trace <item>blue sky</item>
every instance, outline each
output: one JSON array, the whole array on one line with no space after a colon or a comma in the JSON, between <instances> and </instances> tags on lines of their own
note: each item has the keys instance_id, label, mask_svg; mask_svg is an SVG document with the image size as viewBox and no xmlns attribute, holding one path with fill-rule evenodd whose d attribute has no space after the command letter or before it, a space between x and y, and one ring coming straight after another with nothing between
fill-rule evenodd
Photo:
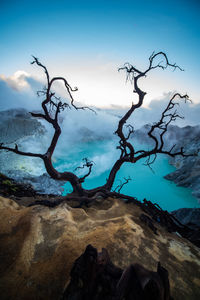
<instances>
[{"instance_id":1,"label":"blue sky","mask_svg":"<svg viewBox=\"0 0 200 300\"><path fill-rule=\"evenodd\" d=\"M112 99L109 103L115 103L114 98L125 93L122 86L113 95L111 91L120 83L114 74L119 66L128 61L138 66L144 67L150 54L154 51L165 51L172 62L175 62L184 68L186 72L167 72L163 75L161 71L152 75L152 80L147 85L147 90L151 95L151 86L153 91L150 99L158 97L168 90L183 89L183 92L188 92L195 102L200 102L199 90L200 68L200 23L199 19L200 9L200 0L195 0L153 1L149 0L133 1L110 0L103 1L71 1L59 0L55 1L10 0L0 0L0 73L7 77L19 70L23 70L34 76L39 76L38 70L29 65L32 54L40 58L49 68L54 75L60 75L69 76L74 85L81 86L83 99L91 105L93 98L95 104L95 95L100 94L97 103L105 103L109 102L107 93L110 93ZM127 93L125 102L130 100ZM120 98L116 103L120 106ZM102 99L106 93L105 100ZM108 85L110 79L110 89Z\"/></svg>"}]
</instances>

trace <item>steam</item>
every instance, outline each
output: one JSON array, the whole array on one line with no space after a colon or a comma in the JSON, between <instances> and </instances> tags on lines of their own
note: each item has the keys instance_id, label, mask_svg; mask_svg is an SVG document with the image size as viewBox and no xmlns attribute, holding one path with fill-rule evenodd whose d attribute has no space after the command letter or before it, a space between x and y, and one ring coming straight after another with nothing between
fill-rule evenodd
<instances>
[{"instance_id":1,"label":"steam","mask_svg":"<svg viewBox=\"0 0 200 300\"><path fill-rule=\"evenodd\" d=\"M62 129L62 133L59 140L53 157L55 166L61 171L71 170L72 172L78 166L80 166L83 158L86 157L95 162L91 176L94 177L110 169L115 160L118 158L119 152L116 148L118 140L114 133L116 131L119 119L125 114L128 108L123 108L113 104L110 108L104 109L96 108L97 115L89 110L84 110L67 109L61 113L59 121ZM41 110L41 99L36 96L36 91L41 89L42 83L23 71L18 71L12 76L7 78L0 76L0 110L23 107L29 111L37 110ZM140 128L148 123L152 123L159 120L162 113L173 93L164 94L161 100L152 100L148 108L142 107L134 112L129 121L129 123L133 125L135 129ZM47 122L39 120L46 129L46 133L40 136L33 135L20 140L20 146L22 150L36 152L44 153L50 143L53 134L53 130ZM176 125L183 126L188 125L195 125L199 123L200 108L200 104L182 103L178 109L181 115L185 116L184 120L177 120ZM20 158L12 154L12 158L20 163L23 161L29 161L28 165L35 167L27 168L32 174L41 174L45 171L42 163L38 163L36 159ZM95 143L94 151L91 150L90 143ZM59 93L59 84L55 88ZM79 174L86 171L78 170Z\"/></svg>"},{"instance_id":2,"label":"steam","mask_svg":"<svg viewBox=\"0 0 200 300\"><path fill-rule=\"evenodd\" d=\"M41 99L36 96L36 91L43 89L43 83L37 79L31 76L27 73L23 71L17 71L13 76L7 77L0 75L0 111L9 109L22 107L28 110L41 110ZM122 101L122 105L110 105L110 107L106 109L101 109L95 108L99 115L95 116L88 111L78 112L72 110L67 112L63 115L64 125L79 129L79 124L90 128L94 126L99 135L103 135L107 132L112 132L116 130L116 123L119 117L121 117L127 111L128 107L124 107L123 98ZM158 120L163 110L166 106L173 93L171 92L163 95L160 99L152 100L148 106L149 107L142 107L134 112L130 119L130 123L136 128L143 126L144 124L151 123ZM190 125L195 125L199 124L200 104L193 104L188 102L185 104L180 102L181 105L177 108L185 118L184 120L178 120L177 125L181 126ZM60 93L60 95L67 97L66 92L61 85L57 84L55 87L56 92ZM95 90L94 92L94 107L95 105ZM103 126L99 124L100 122ZM97 95L98 91L96 91Z\"/></svg>"}]
</instances>

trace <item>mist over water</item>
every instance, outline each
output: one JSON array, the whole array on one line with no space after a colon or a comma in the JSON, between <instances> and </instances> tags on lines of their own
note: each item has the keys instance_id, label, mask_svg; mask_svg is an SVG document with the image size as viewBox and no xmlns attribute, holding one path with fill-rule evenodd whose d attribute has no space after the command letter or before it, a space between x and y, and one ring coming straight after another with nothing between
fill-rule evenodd
<instances>
[{"instance_id":1,"label":"mist over water","mask_svg":"<svg viewBox=\"0 0 200 300\"><path fill-rule=\"evenodd\" d=\"M68 109L60 114L59 122L62 129L62 133L57 144L53 158L55 167L60 171L74 171L77 167L81 165L82 159L86 157L94 162L94 166L92 172L84 184L84 187L90 189L101 185L105 183L112 165L119 158L119 152L116 148L118 141L114 134L119 120L128 109L120 106L112 106L108 109L96 109L97 115L87 110L78 110ZM178 187L173 183L164 179L163 177L174 170L174 167L170 166L166 157L159 156L153 166L154 173L147 167L143 165L144 161L137 162L136 164L124 164L117 175L115 182L114 188L118 185L123 178L129 176L133 179L120 191L122 193L134 196L141 200L145 198L159 204L163 209L172 210L183 207L199 207L199 203L191 194L189 189ZM42 84L26 74L22 72L11 78L0 79L0 87L1 91L0 100L0 109L4 110L10 108L22 106L30 111L35 110L37 111L41 109L41 100L33 96L36 89ZM42 161L34 158L20 157L12 153L5 153L10 156L6 161L4 155L2 155L2 171L13 170L17 172L21 171L34 176L41 176L45 171ZM165 94L162 99L150 102L149 108L142 107L133 114L128 122L133 125L135 129L140 128L147 123L151 123L160 119L161 113L166 106L170 98L170 94ZM21 150L39 153L45 153L53 135L53 130L47 122L39 120L48 131L44 134L33 134L23 137L18 144ZM180 113L186 117L186 120L180 119L176 125L182 126L199 124L200 103L195 105L187 103L182 103ZM75 174L82 176L87 170L80 169ZM65 194L72 190L69 184L65 186ZM9 164L4 163L9 160ZM17 122L16 126L20 126Z\"/></svg>"},{"instance_id":2,"label":"mist over water","mask_svg":"<svg viewBox=\"0 0 200 300\"><path fill-rule=\"evenodd\" d=\"M199 203L192 195L190 190L182 187L178 187L173 183L162 177L175 170L173 166L169 165L167 157L162 156L158 156L154 164L152 165L153 171L148 167L144 165L145 160L137 162L136 164L132 164L128 163L124 164L118 173L113 188L115 188L120 183L120 179L123 183L123 178L130 176L132 180L122 188L121 193L137 197L137 199L141 201L145 198L160 205L162 209L170 211L184 207L200 207ZM68 152L66 156L54 158L54 166L60 171L74 171L76 167L81 165L80 163L82 158L86 157L94 162L93 170L90 176L86 178L84 185L83 183L84 188L89 189L102 185L106 182L106 178L108 177L109 171L115 161L118 157L119 153L116 149L117 140L102 140L97 141L83 142L82 144L74 143ZM63 196L72 191L70 184L65 184ZM78 175L82 175L86 173L88 169L80 169L75 173Z\"/></svg>"},{"instance_id":3,"label":"mist over water","mask_svg":"<svg viewBox=\"0 0 200 300\"><path fill-rule=\"evenodd\" d=\"M57 170L62 172L67 171L75 172L79 176L83 176L88 171L85 169L74 170L83 163L83 158L87 158L94 162L92 173L87 177L83 186L87 189L95 188L104 184L114 163L119 157L120 151L116 149L118 142L117 136L113 134L117 127L118 117L108 113L100 112L96 115L87 111L70 111L61 121L62 132L53 156L53 163ZM168 162L168 158L163 156L159 156L152 166L154 172L144 165L145 161L140 161L135 164L126 163L122 166L117 175L113 188L120 184L120 179L123 183L123 178L130 176L132 180L122 188L121 193L136 197L141 201L145 198L157 203L164 209L169 211L184 207L200 207L198 200L191 195L191 191L187 188L178 187L172 182L166 180L162 177L176 170ZM26 113L22 114L22 121L13 115L20 111L12 112L2 114L2 135L4 126L9 133L3 137L5 141L14 143L12 133L16 136L16 128L18 128L18 145L20 149L28 152L45 153L52 138L53 132L51 126L47 126L46 122L42 122L43 126L38 126L37 131L35 128L35 119L31 119ZM46 172L43 163L40 159L25 157L6 152L1 154L0 159L1 171L10 176L25 178L31 176L40 176ZM26 136L24 125L24 120L29 120L30 124L30 133ZM137 139L131 140L136 150L146 146L137 143ZM50 192L50 187L48 181L43 185L43 190L46 194ZM70 184L64 184L64 195L72 191ZM59 191L55 186L51 193L55 193ZM13 126L9 125L11 117ZM42 184L40 178L38 183Z\"/></svg>"},{"instance_id":4,"label":"mist over water","mask_svg":"<svg viewBox=\"0 0 200 300\"><path fill-rule=\"evenodd\" d=\"M87 170L83 169L74 170L81 165L84 157L94 162L92 172L83 185L87 189L94 188L105 184L108 174L114 163L119 157L120 151L115 148L119 143L117 136L113 134L117 128L117 124L119 119L118 115L111 114L107 112L99 111L97 115L89 111L82 111L78 112L72 110L60 119L62 132L53 156L53 163L58 171L69 171L74 172L79 176L86 174ZM162 178L176 169L168 164L168 158L163 156L159 156L152 166L154 173L143 163L146 161L140 161L135 164L124 164L118 173L114 184L113 189L118 185L123 178L130 176L132 179L128 184L124 186L121 192L136 197L141 201L145 198L157 203L164 209L169 211L184 207L200 207L198 200L191 195L191 191L187 188L178 187L173 183ZM15 147L15 140L12 138L18 138L18 145L22 151L41 153L45 153L53 135L53 130L50 125L43 121L41 126L35 124L35 119L30 119L30 115L22 110L1 113L1 137L3 142L12 143L8 145ZM0 165L1 171L10 176L18 177L26 179L31 176L40 176L46 172L43 163L40 159L20 156L6 152L1 154L0 159ZM48 181L43 185L43 190L46 194L50 192L50 187ZM65 184L63 195L72 191L70 184ZM27 119L30 126L29 131L27 134L23 124ZM137 139L132 139L133 144L136 149L141 149L142 145L136 145ZM59 190L55 187L50 193L55 193ZM22 120L19 118L20 112ZM18 135L16 136L16 127ZM41 184L40 178L39 183Z\"/></svg>"}]
</instances>

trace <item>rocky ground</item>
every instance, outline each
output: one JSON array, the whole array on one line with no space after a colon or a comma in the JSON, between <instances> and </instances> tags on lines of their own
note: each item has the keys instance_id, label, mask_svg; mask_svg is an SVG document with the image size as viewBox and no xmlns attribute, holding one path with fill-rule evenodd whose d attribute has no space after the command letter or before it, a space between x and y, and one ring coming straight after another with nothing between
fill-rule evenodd
<instances>
[{"instance_id":1,"label":"rocky ground","mask_svg":"<svg viewBox=\"0 0 200 300\"><path fill-rule=\"evenodd\" d=\"M75 260L84 252L87 245L92 244L100 252L102 248L106 248L113 263L117 268L126 269L131 263L138 263L152 271L156 271L158 260L168 270L171 292L174 299L189 300L195 300L200 299L200 251L196 246L175 232L169 232L154 221L148 221L153 215L147 215L138 205L114 198L98 199L90 207L74 208L74 203L67 201L57 206L52 208L41 205L28 206L34 202L39 201L55 202L60 196L46 194L40 195L29 185L19 183L1 173L0 178L0 291L1 299L12 300L42 299L55 300L61 298L71 279L70 273ZM195 196L200 199L199 189L200 185L199 156L186 159L179 158L169 161L178 169L167 177L178 184L192 188ZM200 145L199 128L189 127L182 129L173 126L169 128L168 138L171 142L176 141L177 146L184 144L188 151L197 150ZM0 134L6 141L8 137L14 138L6 131L10 128L14 130L12 119L15 118L16 124L23 128L25 137L34 132L42 129L41 124L30 122L30 117L17 112L14 117L11 110L7 126L2 122L4 130ZM174 211L175 216L182 222L191 226L199 232L199 210L183 210ZM137 138L146 143L145 131L148 125L144 129L144 135L140 134ZM82 281L80 280L77 285L82 289ZM18 121L22 116L25 122ZM5 157L1 159L4 165ZM16 135L20 137L21 131ZM45 184L48 179L44 177ZM13 138L10 142L14 142Z\"/></svg>"},{"instance_id":2,"label":"rocky ground","mask_svg":"<svg viewBox=\"0 0 200 300\"><path fill-rule=\"evenodd\" d=\"M170 233L156 223L157 234L142 221L141 217L142 209L133 203L126 203L121 200L110 198L103 200L98 198L90 208L72 208L71 203L63 203L54 208L47 207L39 205L28 207L21 205L19 200L13 200L6 197L0 197L0 258L0 289L1 299L55 299L60 299L64 290L70 281L70 272L74 262L84 251L87 245L91 244L99 250L106 248L114 264L123 269L133 263L138 263L150 270L156 271L158 260L168 270L172 296L176 299L200 299L200 255L199 248L174 233ZM36 200L37 196L33 197L23 197L23 204L32 200Z\"/></svg>"}]
</instances>

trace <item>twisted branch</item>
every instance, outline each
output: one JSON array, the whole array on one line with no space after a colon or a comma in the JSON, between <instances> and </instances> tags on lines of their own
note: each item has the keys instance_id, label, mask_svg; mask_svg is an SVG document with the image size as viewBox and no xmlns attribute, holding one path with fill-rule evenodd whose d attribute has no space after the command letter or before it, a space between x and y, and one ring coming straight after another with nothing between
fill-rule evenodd
<instances>
[{"instance_id":1,"label":"twisted branch","mask_svg":"<svg viewBox=\"0 0 200 300\"><path fill-rule=\"evenodd\" d=\"M11 152L24 156L34 157L38 157L43 159L44 155L45 154L41 154L29 152L20 151L18 148L18 146L19 145L15 144L15 148L13 148L5 146L4 145L3 143L0 143L0 150L7 150L5 151Z\"/></svg>"},{"instance_id":2,"label":"twisted branch","mask_svg":"<svg viewBox=\"0 0 200 300\"><path fill-rule=\"evenodd\" d=\"M82 164L84 165L76 167L74 171L78 170L79 169L84 169L85 167L88 168L88 172L82 177L79 178L79 182L82 183L84 182L86 177L87 177L91 174L92 168L94 164L94 162L89 160L87 159L89 158L84 158L82 159L85 163Z\"/></svg>"},{"instance_id":3,"label":"twisted branch","mask_svg":"<svg viewBox=\"0 0 200 300\"><path fill-rule=\"evenodd\" d=\"M124 185L128 184L128 182L132 180L130 176L126 177L128 178L124 177L124 179L123 177L124 181L123 183L120 179L120 184L116 186L116 189L115 187L114 192L120 193L121 189L125 186Z\"/></svg>"},{"instance_id":4,"label":"twisted branch","mask_svg":"<svg viewBox=\"0 0 200 300\"><path fill-rule=\"evenodd\" d=\"M73 192L80 196L84 196L88 199L94 198L96 194L100 193L105 195L110 193L117 173L125 162L134 163L141 159L146 158L146 165L151 167L158 154L166 154L172 157L179 155L185 157L197 155L197 153L185 153L184 148L175 150L175 144L168 150L164 149L164 136L168 129L169 124L179 118L184 118L177 113L176 107L179 103L174 100L178 97L185 100L185 102L189 101L188 95L181 95L179 92L173 95L164 111L162 112L160 120L152 125L148 133L149 138L154 141L154 147L150 150L145 150L141 149L136 151L130 139L134 131L133 125L126 125L127 121L136 109L140 108L143 104L146 93L140 88L139 83L140 78L146 77L149 72L155 69L160 68L164 70L168 67L184 71L175 63L170 63L167 56L164 52L152 53L149 59L149 63L147 69L142 71L128 63L118 69L126 71L127 80L131 81L133 85L133 92L137 97L137 102L131 104L130 108L121 118L118 123L117 129L115 133L119 139L119 143L117 147L120 151L120 155L118 160L114 164L110 171L107 181L104 185L91 190L84 190L81 185L90 174L92 170L93 163L86 158L83 159L84 163L81 167L77 167L76 170L87 167L88 171L84 176L80 178L71 172L59 172L52 166L52 157L60 135L61 131L58 118L60 112L66 108L74 107L77 110L81 109L83 110L88 109L93 111L91 108L83 106L79 107L75 105L72 93L78 90L76 87L72 88L66 79L62 77L56 77L50 78L47 68L34 56L32 64L35 64L43 69L46 76L47 84L42 91L38 91L38 96L45 97L41 103L42 109L42 113L31 113L32 117L42 118L52 125L54 132L52 139L46 153L40 154L20 151L17 145L13 148L0 144L0 149L12 152L21 155L36 157L43 159L47 172L51 177L57 180L65 180L70 182L73 188ZM64 85L68 93L70 99L70 103L62 102L60 98L56 96L52 89L53 84L60 80ZM131 179L129 178L124 178L126 181L117 187L119 192L124 185ZM162 57L162 61L156 64L155 59Z\"/></svg>"},{"instance_id":5,"label":"twisted branch","mask_svg":"<svg viewBox=\"0 0 200 300\"><path fill-rule=\"evenodd\" d=\"M160 121L152 126L148 134L150 138L154 140L155 146L152 150L148 151L141 149L136 152L133 145L130 141L130 137L133 132L133 127L129 127L129 132L127 136L125 136L124 129L126 123L135 110L141 107L143 104L146 93L139 86L139 82L140 78L146 77L149 72L157 68L165 69L169 67L183 71L176 63L170 63L167 56L164 52L160 52L154 53L149 57L149 64L146 70L142 71L137 68L129 63L125 63L123 67L119 68L118 71L122 71L122 70L126 72L126 80L130 80L133 85L133 93L136 94L138 99L136 103L132 103L129 109L125 114L119 121L117 129L115 133L119 138L119 144L116 148L120 150L120 156L113 166L109 175L106 185L107 188L111 188L113 184L116 175L121 166L126 162L135 163L139 160L143 158L147 158L146 164L150 167L150 165L154 162L156 158L158 153L167 154L171 156L181 155L184 156L190 156L194 154L186 155L183 149L177 152L168 151L163 149L164 144L163 137L170 123L178 118L181 118L175 110L175 112L171 112L175 105L177 104L172 102L176 96L179 96L187 101L189 96L185 95L182 96L178 93L176 93L169 102L168 106L162 114ZM159 141L154 134L154 130L157 128L161 130ZM156 64L155 59L162 56L163 61ZM155 156L153 160L151 160L151 155ZM168 118L168 121L165 120Z\"/></svg>"}]
</instances>

